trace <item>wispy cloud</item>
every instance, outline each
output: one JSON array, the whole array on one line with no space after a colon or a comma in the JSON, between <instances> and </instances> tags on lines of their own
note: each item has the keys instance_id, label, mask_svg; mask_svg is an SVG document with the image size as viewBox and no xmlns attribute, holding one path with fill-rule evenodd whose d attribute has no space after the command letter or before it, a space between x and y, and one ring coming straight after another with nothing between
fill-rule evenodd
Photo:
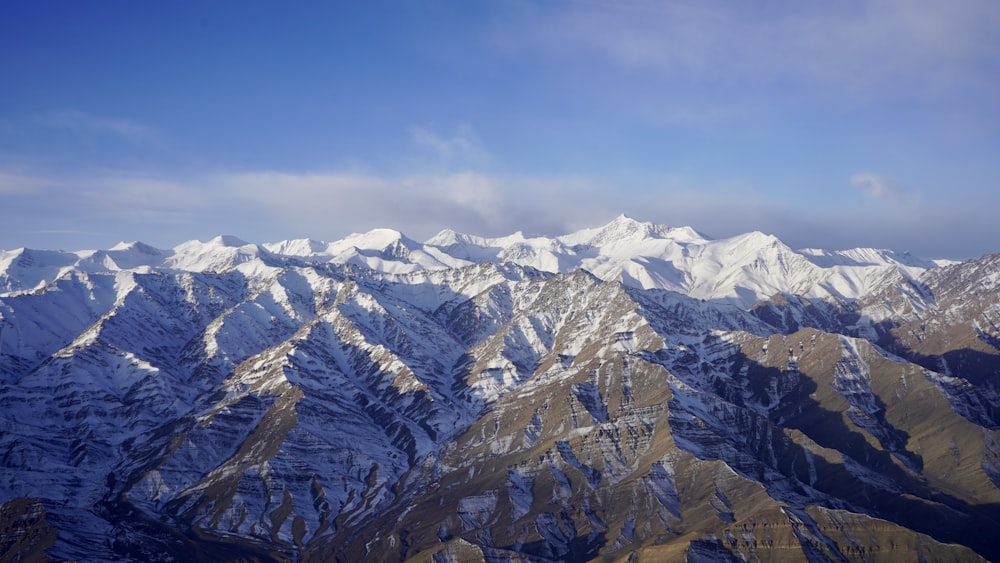
<instances>
[{"instance_id":1,"label":"wispy cloud","mask_svg":"<svg viewBox=\"0 0 1000 563\"><path fill-rule=\"evenodd\" d=\"M28 179L11 174L0 173L0 194L7 195L20 194L28 192L31 190L31 186L26 185L26 182L30 180Z\"/></svg>"},{"instance_id":2,"label":"wispy cloud","mask_svg":"<svg viewBox=\"0 0 1000 563\"><path fill-rule=\"evenodd\" d=\"M317 238L330 237L329 233L362 231L381 226L397 228L416 238L427 238L445 227L484 235L499 235L522 229L547 231L562 224L550 210L558 207L560 199L581 186L564 180L544 180L500 177L474 172L462 172L394 177L337 173L299 174L276 172L248 172L214 177L210 180L234 205L255 208L257 213L267 213L271 224L280 224L285 232L296 227L307 230Z\"/></svg>"},{"instance_id":3,"label":"wispy cloud","mask_svg":"<svg viewBox=\"0 0 1000 563\"><path fill-rule=\"evenodd\" d=\"M100 116L76 110L63 110L50 112L36 116L35 120L38 124L52 128L71 132L79 136L109 135L133 142L139 143L158 142L162 139L156 130L134 120L120 118Z\"/></svg>"},{"instance_id":4,"label":"wispy cloud","mask_svg":"<svg viewBox=\"0 0 1000 563\"><path fill-rule=\"evenodd\" d=\"M464 162L482 164L490 159L490 155L475 133L472 127L468 125L459 125L451 136L443 136L431 128L413 125L409 129L410 140L417 146L444 161L451 162Z\"/></svg>"},{"instance_id":5,"label":"wispy cloud","mask_svg":"<svg viewBox=\"0 0 1000 563\"><path fill-rule=\"evenodd\" d=\"M14 196L27 196L34 197L43 195L49 189L61 185L61 181L54 178L13 170L8 171L0 170L0 194Z\"/></svg>"},{"instance_id":6,"label":"wispy cloud","mask_svg":"<svg viewBox=\"0 0 1000 563\"><path fill-rule=\"evenodd\" d=\"M919 203L919 195L906 191L900 184L889 178L870 172L861 172L851 176L849 180L852 186L858 189L867 197L873 199L890 201L896 203L912 205Z\"/></svg>"},{"instance_id":7,"label":"wispy cloud","mask_svg":"<svg viewBox=\"0 0 1000 563\"><path fill-rule=\"evenodd\" d=\"M777 6L731 2L657 2L646 0L626 0L614 3L574 2L538 14L531 38L533 47L541 46L546 52L576 55L583 49L614 65L655 72L672 79L681 78L706 83L740 84L742 88L761 86L816 86L838 95L925 94L987 81L996 89L997 79L985 77L983 69L1000 62L1000 54L991 38L1000 23L1000 5L990 0L960 0L944 3L928 0L889 0L836 3L779 2Z\"/></svg>"},{"instance_id":8,"label":"wispy cloud","mask_svg":"<svg viewBox=\"0 0 1000 563\"><path fill-rule=\"evenodd\" d=\"M193 238L207 239L219 234L231 234L259 243L306 236L327 241L378 227L393 227L416 239L425 239L445 228L487 236L498 236L522 230L530 234L555 235L602 224L622 212L637 218L676 226L689 225L713 237L726 237L757 229L773 233L793 247L843 248L873 246L909 250L925 257L964 257L995 250L992 241L1000 239L1000 227L991 215L996 202L956 202L947 206L897 206L891 214L882 206L847 203L827 208L799 208L777 201L751 187L701 189L673 180L657 189L623 198L614 185L580 178L504 176L473 172L399 176L337 172L305 173L249 171L172 179L123 174L63 177L25 177L32 191L7 194L0 210L0 249L36 244L71 248L109 246L121 240L138 240L165 247ZM911 195L892 181L871 173L855 175L857 187L876 199L906 201ZM60 233L95 237L84 242L47 243ZM28 235L44 232L46 237L32 243ZM97 234L104 234L105 242L97 242Z\"/></svg>"}]
</instances>

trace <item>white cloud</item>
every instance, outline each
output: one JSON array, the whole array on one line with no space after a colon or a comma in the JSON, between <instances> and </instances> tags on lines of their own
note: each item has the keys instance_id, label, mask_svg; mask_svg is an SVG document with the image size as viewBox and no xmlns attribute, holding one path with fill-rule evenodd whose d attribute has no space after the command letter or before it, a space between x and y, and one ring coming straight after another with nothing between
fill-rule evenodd
<instances>
[{"instance_id":1,"label":"white cloud","mask_svg":"<svg viewBox=\"0 0 1000 563\"><path fill-rule=\"evenodd\" d=\"M903 193L899 185L888 179L869 172L863 172L851 176L850 181L852 185L861 190L868 196L874 198L897 197Z\"/></svg>"},{"instance_id":2,"label":"white cloud","mask_svg":"<svg viewBox=\"0 0 1000 563\"><path fill-rule=\"evenodd\" d=\"M921 256L962 258L997 249L993 241L1000 240L1000 225L991 216L997 202L961 201L939 206L885 206L849 202L822 208L804 208L778 201L748 186L688 186L681 180L666 181L659 189L642 193L621 191L618 186L572 177L507 177L470 171L397 177L339 172L301 173L253 171L173 179L124 174L63 177L17 175L17 184L32 186L30 191L6 194L0 213L0 248L31 246L46 248L107 248L121 240L139 240L165 248L193 238L205 240L219 234L231 234L256 243L304 237L330 241L378 227L396 228L416 240L424 240L444 228L485 236L501 236L520 230L530 234L557 235L602 224L623 212L638 219L678 226L688 225L712 237L726 237L757 229L775 234L794 247L845 248L871 246L909 250ZM854 177L857 187L891 203L912 197L892 181L868 172ZM47 233L44 238L30 239L32 233Z\"/></svg>"},{"instance_id":3,"label":"white cloud","mask_svg":"<svg viewBox=\"0 0 1000 563\"><path fill-rule=\"evenodd\" d=\"M161 137L157 131L141 123L127 119L99 116L75 110L66 110L47 113L36 117L35 121L40 124L52 128L69 131L81 136L100 135L110 135L134 142L159 142Z\"/></svg>"},{"instance_id":4,"label":"white cloud","mask_svg":"<svg viewBox=\"0 0 1000 563\"><path fill-rule=\"evenodd\" d=\"M919 196L906 191L896 182L891 179L869 172L862 172L850 176L850 184L860 190L867 197L874 199L891 201L897 203L916 205L919 201Z\"/></svg>"},{"instance_id":5,"label":"white cloud","mask_svg":"<svg viewBox=\"0 0 1000 563\"><path fill-rule=\"evenodd\" d=\"M271 225L281 225L284 232L307 231L315 238L328 238L378 227L396 228L415 238L426 238L447 227L476 234L493 235L508 234L518 229L550 231L552 227L563 227L562 218L573 213L565 207L565 201L573 201L572 193L586 186L572 181L497 177L470 171L461 172L394 177L337 173L298 174L275 172L251 172L216 176L208 180L233 205L256 215L266 215Z\"/></svg>"}]
</instances>

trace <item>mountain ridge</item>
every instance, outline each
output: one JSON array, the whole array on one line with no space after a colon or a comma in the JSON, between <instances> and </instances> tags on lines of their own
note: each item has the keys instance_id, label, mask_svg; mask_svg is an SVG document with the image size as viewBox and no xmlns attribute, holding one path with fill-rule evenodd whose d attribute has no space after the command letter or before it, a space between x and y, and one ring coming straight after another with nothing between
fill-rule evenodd
<instances>
[{"instance_id":1,"label":"mountain ridge","mask_svg":"<svg viewBox=\"0 0 1000 563\"><path fill-rule=\"evenodd\" d=\"M14 530L0 542L3 556L93 560L423 561L976 560L1000 558L1000 547L990 532L1000 525L1000 255L937 267L877 252L810 254L835 263L824 269L772 237L758 232L713 242L696 233L620 219L609 225L553 238L466 239L494 253L495 260L459 260L438 246L416 243L392 229L349 237L340 246L301 240L269 247L226 237L161 252L132 242L106 251L63 253L0 254L6 292L0 292L0 530Z\"/></svg>"},{"instance_id":2,"label":"mountain ridge","mask_svg":"<svg viewBox=\"0 0 1000 563\"><path fill-rule=\"evenodd\" d=\"M350 235L333 243L303 239L253 245L231 235L220 235L207 242L186 241L169 250L156 249L140 242L118 244L110 250L52 251L17 250L0 252L0 286L8 292L34 290L76 267L110 271L156 268L198 272L223 271L255 258L299 260L309 263L355 264L385 273L401 273L466 266L477 262L514 263L553 273L566 273L581 267L606 280L613 279L648 289L669 289L705 299L726 299L746 307L777 292L852 299L877 269L895 267L912 275L953 262L942 260L926 260L884 249L860 248L837 251L810 249L795 252L776 237L757 231L723 239L710 239L688 227L670 227L634 220L622 214L606 225L555 237L526 237L520 233L492 239L445 230L420 244L396 230L382 228ZM34 279L18 273L18 268L34 262L37 253L55 264ZM729 281L720 285L718 278Z\"/></svg>"}]
</instances>

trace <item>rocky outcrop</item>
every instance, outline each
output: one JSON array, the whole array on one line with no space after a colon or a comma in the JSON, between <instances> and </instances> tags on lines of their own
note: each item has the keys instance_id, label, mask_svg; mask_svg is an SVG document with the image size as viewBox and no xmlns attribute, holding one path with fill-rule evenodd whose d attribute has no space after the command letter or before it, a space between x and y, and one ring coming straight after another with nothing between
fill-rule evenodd
<instances>
[{"instance_id":1,"label":"rocky outcrop","mask_svg":"<svg viewBox=\"0 0 1000 563\"><path fill-rule=\"evenodd\" d=\"M0 294L0 545L5 561L38 557L90 560L712 561L729 560L970 560L1000 558L1000 446L996 410L1000 358L994 258L920 272L913 262L853 298L780 293L751 307L598 277L586 271L544 272L525 265L485 263L386 273L356 262L309 262L308 253L334 251L315 243L263 248L223 238L215 255L194 247L165 256L212 265L199 271L148 265L121 246L115 268L83 268L46 258L45 267L70 268L30 290ZM581 235L555 250L598 256L622 234L663 239L667 231L629 227L621 220L615 229ZM873 256L811 253L810 265L851 267ZM785 255L775 240L755 235L762 248L740 256ZM407 239L407 253L387 241L380 261L423 253ZM451 237L471 257L490 241ZM146 261L168 259L146 249Z\"/></svg>"}]
</instances>

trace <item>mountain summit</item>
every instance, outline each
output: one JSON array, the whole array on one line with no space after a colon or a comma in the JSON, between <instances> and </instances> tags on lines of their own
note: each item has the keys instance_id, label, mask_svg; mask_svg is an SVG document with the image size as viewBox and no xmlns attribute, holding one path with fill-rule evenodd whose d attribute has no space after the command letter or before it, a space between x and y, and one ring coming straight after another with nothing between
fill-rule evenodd
<instances>
[{"instance_id":1,"label":"mountain summit","mask_svg":"<svg viewBox=\"0 0 1000 563\"><path fill-rule=\"evenodd\" d=\"M129 270L144 266L194 272L224 272L259 257L265 263L278 263L292 259L308 264L355 264L381 273L396 274L459 268L483 262L520 265L545 272L565 274L582 268L607 281L618 281L630 287L671 290L701 299L729 302L747 308L778 293L837 299L854 299L892 271L909 278L946 262L935 262L889 251L865 248L836 251L812 249L794 251L773 236L755 232L715 241L688 227L673 228L633 219L622 214L606 225L555 237L527 237L520 232L505 237L487 238L445 230L421 244L392 229L380 229L354 234L332 243L301 239L254 245L231 236L219 236L208 242L188 241L170 250L157 250L141 243L121 244L107 252L116 259L106 265L106 271ZM95 251L61 252L45 251L48 269L33 268L21 273L14 254L39 251L0 251L0 287L10 291L38 289L86 261L94 262Z\"/></svg>"},{"instance_id":2,"label":"mountain summit","mask_svg":"<svg viewBox=\"0 0 1000 563\"><path fill-rule=\"evenodd\" d=\"M755 232L715 241L689 228L671 228L620 216L607 225L555 237L512 236L488 238L445 231L421 244L392 229L379 229L330 243L305 239L255 245L229 236L159 250L135 241L99 251L0 250L0 560L248 561L889 561L1000 560L1000 295L1000 254L960 263L937 263L886 250L793 250L773 236Z\"/></svg>"}]
</instances>

